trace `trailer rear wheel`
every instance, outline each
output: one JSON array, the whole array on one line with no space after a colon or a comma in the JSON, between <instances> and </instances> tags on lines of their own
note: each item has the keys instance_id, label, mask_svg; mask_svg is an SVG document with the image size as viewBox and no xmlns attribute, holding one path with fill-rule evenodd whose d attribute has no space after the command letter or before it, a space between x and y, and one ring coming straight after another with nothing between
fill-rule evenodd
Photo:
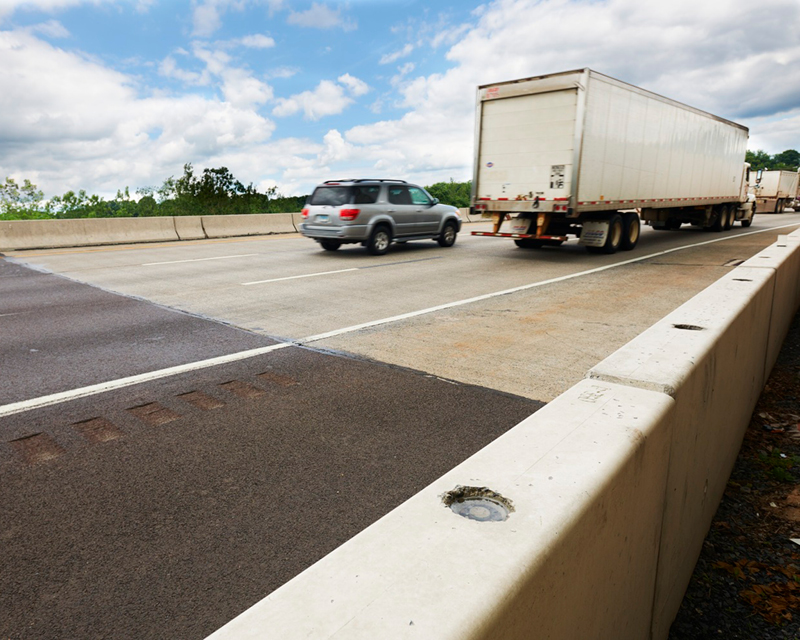
<instances>
[{"instance_id":1,"label":"trailer rear wheel","mask_svg":"<svg viewBox=\"0 0 800 640\"><path fill-rule=\"evenodd\" d=\"M735 218L735 210L733 206L729 205L724 205L725 217L723 228L723 230L729 230L733 227L733 223Z\"/></svg>"},{"instance_id":2,"label":"trailer rear wheel","mask_svg":"<svg viewBox=\"0 0 800 640\"><path fill-rule=\"evenodd\" d=\"M710 230L714 232L721 232L725 226L725 222L727 218L727 207L722 205L715 207L716 210L714 214L715 218L710 226Z\"/></svg>"},{"instance_id":3,"label":"trailer rear wheel","mask_svg":"<svg viewBox=\"0 0 800 640\"><path fill-rule=\"evenodd\" d=\"M639 217L635 212L630 212L623 215L623 234L621 244L621 250L631 250L637 245L640 235L640 222Z\"/></svg>"},{"instance_id":4,"label":"trailer rear wheel","mask_svg":"<svg viewBox=\"0 0 800 640\"><path fill-rule=\"evenodd\" d=\"M605 243L602 247L597 247L587 246L587 250L591 253L599 253L612 254L621 248L624 235L623 222L622 216L618 214L614 214L609 219L609 227L607 237Z\"/></svg>"}]
</instances>

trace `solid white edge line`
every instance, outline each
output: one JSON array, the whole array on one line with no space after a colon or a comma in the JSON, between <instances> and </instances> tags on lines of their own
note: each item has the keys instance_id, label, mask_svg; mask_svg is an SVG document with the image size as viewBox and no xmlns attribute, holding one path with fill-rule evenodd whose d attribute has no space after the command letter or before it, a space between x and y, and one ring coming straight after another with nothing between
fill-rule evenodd
<instances>
[{"instance_id":1,"label":"solid white edge line","mask_svg":"<svg viewBox=\"0 0 800 640\"><path fill-rule=\"evenodd\" d=\"M6 416L55 404L170 376L249 358L287 347L301 345L357 331L363 329L390 323L493 298L604 271L683 250L744 236L773 231L779 229L800 226L794 223L755 231L747 232L674 248L568 275L449 303L387 318L359 324L285 343L278 344L160 370L82 388L0 406L0 417Z\"/></svg>"},{"instance_id":2,"label":"solid white edge line","mask_svg":"<svg viewBox=\"0 0 800 640\"><path fill-rule=\"evenodd\" d=\"M184 263L225 259L229 259L245 257L251 257L259 254L241 254L243 255L222 256L206 258L171 261L144 263L140 266L149 266Z\"/></svg>"},{"instance_id":3,"label":"solid white edge line","mask_svg":"<svg viewBox=\"0 0 800 640\"><path fill-rule=\"evenodd\" d=\"M341 273L359 270L359 268L355 267L354 268L350 268L325 272L321 272L285 277L266 280L241 283L244 286L276 282L297 279Z\"/></svg>"},{"instance_id":4,"label":"solid white edge line","mask_svg":"<svg viewBox=\"0 0 800 640\"><path fill-rule=\"evenodd\" d=\"M236 353L159 370L59 393L0 406L0 417L3 417L64 402L163 378L184 373L233 362L257 356L294 345L294 343L280 343L269 346Z\"/></svg>"}]
</instances>

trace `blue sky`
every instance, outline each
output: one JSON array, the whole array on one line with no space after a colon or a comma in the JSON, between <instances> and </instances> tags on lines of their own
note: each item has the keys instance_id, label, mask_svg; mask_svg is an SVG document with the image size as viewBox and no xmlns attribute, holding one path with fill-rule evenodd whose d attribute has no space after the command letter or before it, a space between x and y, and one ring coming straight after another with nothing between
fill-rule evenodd
<instances>
[{"instance_id":1,"label":"blue sky","mask_svg":"<svg viewBox=\"0 0 800 640\"><path fill-rule=\"evenodd\" d=\"M773 153L800 146L800 4L795 0L720 0L699 3L695 0L471 0L427 2L416 0L351 0L347 2L276 0L207 0L159 2L155 0L0 0L0 178L31 179L50 196L81 188L110 198L119 189L158 186L190 161L197 168L226 166L242 181L264 189L273 185L286 195L308 193L317 182L333 177L362 175L403 178L426 184L445 179L469 180L472 170L475 89L478 84L567 70L586 66L751 127L751 146Z\"/></svg>"}]
</instances>

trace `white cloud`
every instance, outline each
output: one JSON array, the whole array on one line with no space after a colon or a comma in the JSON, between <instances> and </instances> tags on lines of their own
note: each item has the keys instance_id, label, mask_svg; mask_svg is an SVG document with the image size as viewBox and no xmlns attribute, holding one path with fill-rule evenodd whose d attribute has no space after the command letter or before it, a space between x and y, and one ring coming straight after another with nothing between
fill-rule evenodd
<instances>
[{"instance_id":1,"label":"white cloud","mask_svg":"<svg viewBox=\"0 0 800 640\"><path fill-rule=\"evenodd\" d=\"M392 63L403 57L410 55L413 51L415 47L411 44L406 44L401 50L388 54L383 55L380 59L379 64L383 65Z\"/></svg>"},{"instance_id":2,"label":"white cloud","mask_svg":"<svg viewBox=\"0 0 800 640\"><path fill-rule=\"evenodd\" d=\"M42 35L53 38L66 38L70 36L69 32L58 20L51 20L47 22L35 25L29 30L36 33L41 33Z\"/></svg>"},{"instance_id":3,"label":"white cloud","mask_svg":"<svg viewBox=\"0 0 800 640\"><path fill-rule=\"evenodd\" d=\"M220 49L211 49L200 43L195 43L193 47L193 56L205 64L205 68L199 72L181 69L173 56L169 56L160 63L159 72L166 77L179 80L187 85L200 86L211 86L216 81L225 100L238 107L246 108L261 105L271 100L273 96L273 91L271 86L255 78L248 70L232 66L232 57Z\"/></svg>"},{"instance_id":4,"label":"white cloud","mask_svg":"<svg viewBox=\"0 0 800 640\"><path fill-rule=\"evenodd\" d=\"M254 34L252 35L245 36L234 41L245 47L251 48L262 49L270 48L275 46L275 42L273 38L260 34Z\"/></svg>"},{"instance_id":5,"label":"white cloud","mask_svg":"<svg viewBox=\"0 0 800 640\"><path fill-rule=\"evenodd\" d=\"M337 79L339 83L345 86L349 90L352 95L357 97L366 94L369 90L368 85L363 81L348 74L344 74Z\"/></svg>"},{"instance_id":6,"label":"white cloud","mask_svg":"<svg viewBox=\"0 0 800 640\"><path fill-rule=\"evenodd\" d=\"M353 103L352 99L347 96L342 85L323 79L313 91L306 91L286 99L277 99L277 105L273 110L273 115L280 117L292 115L300 111L304 112L304 117L309 120L318 120L322 117L341 113L346 107Z\"/></svg>"},{"instance_id":7,"label":"white cloud","mask_svg":"<svg viewBox=\"0 0 800 640\"><path fill-rule=\"evenodd\" d=\"M223 102L190 95L176 98L138 96L135 79L106 68L84 56L56 48L23 31L0 33L0 139L3 149L0 165L0 175L28 177L48 194L60 193L68 189L86 188L89 192L111 195L126 184L132 187L161 183L166 176L179 173L184 162L204 163L210 158L239 150L246 155L268 143L275 125L250 108L238 107L236 102L252 103L262 99L247 83L230 87L231 92L250 93L244 98ZM242 164L242 181L260 177L245 175L253 166Z\"/></svg>"},{"instance_id":8,"label":"white cloud","mask_svg":"<svg viewBox=\"0 0 800 640\"><path fill-rule=\"evenodd\" d=\"M279 98L273 110L273 115L280 117L290 116L302 111L306 120L316 121L323 117L339 114L355 101L346 94L347 92L356 97L363 95L368 92L369 88L367 84L349 74L344 74L337 79L338 83L327 80L321 81L313 91L306 91L287 98Z\"/></svg>"},{"instance_id":9,"label":"white cloud","mask_svg":"<svg viewBox=\"0 0 800 640\"><path fill-rule=\"evenodd\" d=\"M324 4L313 2L310 8L304 11L297 12L291 11L287 18L287 23L291 25L309 28L328 29L340 27L347 31L354 30L356 26L355 22L348 20L343 20L339 9L334 10Z\"/></svg>"},{"instance_id":10,"label":"white cloud","mask_svg":"<svg viewBox=\"0 0 800 640\"><path fill-rule=\"evenodd\" d=\"M194 6L192 17L193 21L193 36L204 37L211 35L221 26L220 3L215 0L208 0L198 3Z\"/></svg>"}]
</instances>

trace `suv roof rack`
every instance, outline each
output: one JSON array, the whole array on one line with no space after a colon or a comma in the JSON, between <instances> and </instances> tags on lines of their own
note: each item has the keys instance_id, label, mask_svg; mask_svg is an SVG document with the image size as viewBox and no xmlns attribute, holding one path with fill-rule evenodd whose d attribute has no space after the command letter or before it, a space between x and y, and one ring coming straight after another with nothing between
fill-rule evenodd
<instances>
[{"instance_id":1,"label":"suv roof rack","mask_svg":"<svg viewBox=\"0 0 800 640\"><path fill-rule=\"evenodd\" d=\"M341 179L339 180L327 180L324 184L350 183L373 182L388 182L401 183L405 184L408 183L404 180L396 179Z\"/></svg>"}]
</instances>

